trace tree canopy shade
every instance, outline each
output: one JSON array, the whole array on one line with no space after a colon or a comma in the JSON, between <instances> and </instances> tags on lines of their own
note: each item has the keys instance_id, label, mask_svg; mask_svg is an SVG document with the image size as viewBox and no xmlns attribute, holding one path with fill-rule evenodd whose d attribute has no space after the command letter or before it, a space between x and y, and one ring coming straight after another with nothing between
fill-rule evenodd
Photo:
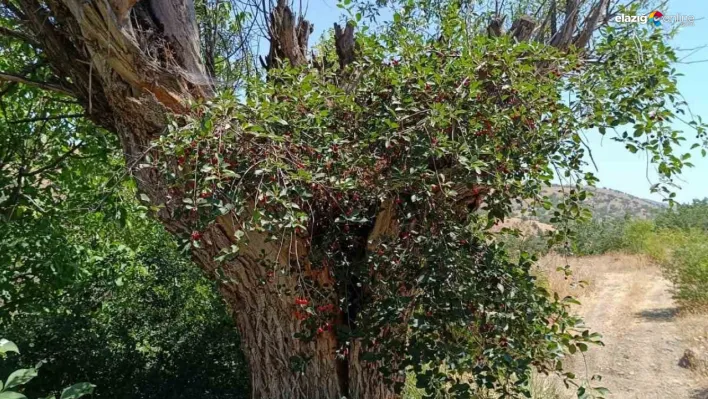
<instances>
[{"instance_id":1,"label":"tree canopy shade","mask_svg":"<svg viewBox=\"0 0 708 399\"><path fill-rule=\"evenodd\" d=\"M265 17L271 48L262 63L267 75L251 74L253 59L246 50L230 55L232 42L247 48L249 16L224 2L181 0L1 0L5 89L20 120L5 120L20 127L14 140L39 140L36 149L43 150L41 129L51 126L72 136L59 140L66 148L41 160L11 150L2 155L4 214L11 220L22 209L39 209L23 191L38 173L53 170L108 131L116 136L144 203L168 230L180 238L197 265L218 281L220 293L231 307L250 369L254 398L396 398L408 371L415 372L420 388L466 398L482 387L510 397L526 392L531 368L562 373L563 355L584 349L598 339L568 313L569 298L552 297L533 282L531 256L513 263L485 230L509 214L514 200L529 197L549 207L540 190L558 172L574 184L556 211L557 220L585 219L583 185L596 182L585 170L582 131L593 128L626 144L629 151L647 151L664 179L655 188L666 192L691 155L674 153L686 135L670 126L687 111L676 88L675 55L663 31L648 26L607 24L616 13L642 13L647 3L573 0L496 2L393 1L394 17L379 30L365 26L383 4L343 2L352 20L334 29L333 43L322 45L323 54L308 56L309 23L282 0L270 6L254 5ZM705 145L705 127L698 118L685 121L698 146ZM81 120L69 126L59 112ZM238 91L222 82L243 81ZM591 390L581 381L579 391Z\"/></svg>"}]
</instances>

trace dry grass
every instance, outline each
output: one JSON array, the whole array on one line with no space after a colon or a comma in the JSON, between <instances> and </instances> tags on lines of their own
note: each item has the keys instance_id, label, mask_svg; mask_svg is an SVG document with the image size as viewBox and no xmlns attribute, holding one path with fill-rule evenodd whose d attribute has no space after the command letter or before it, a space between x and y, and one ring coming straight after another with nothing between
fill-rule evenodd
<instances>
[{"instance_id":1,"label":"dry grass","mask_svg":"<svg viewBox=\"0 0 708 399\"><path fill-rule=\"evenodd\" d=\"M632 283L625 287L628 291L627 300L631 301L642 297L647 286L648 281L658 275L660 269L648 256L633 255L621 253L611 253L597 256L575 257L568 257L556 254L550 254L540 259L537 265L537 275L541 283L551 292L555 292L562 297L570 295L579 298L585 305L584 299L590 297L598 289L598 285L608 273L635 273L632 279ZM685 308L676 313L674 321L678 324L681 335L681 341L687 352L685 367L690 369L700 376L705 377L708 385L708 318L705 311L695 311ZM556 269L569 264L572 271L572 276L566 277L564 272ZM583 313L582 306L575 310ZM600 300L604 298L593 298L592 302ZM637 273L645 269L647 273ZM579 284L580 280L588 284Z\"/></svg>"},{"instance_id":2,"label":"dry grass","mask_svg":"<svg viewBox=\"0 0 708 399\"><path fill-rule=\"evenodd\" d=\"M632 272L642 268L651 267L651 263L639 256L620 253L613 253L601 255L580 257L565 256L552 253L541 258L537 264L536 274L543 286L562 297L570 295L580 297L586 296L594 290L601 276L609 272ZM557 268L565 268L568 264L573 275L567 276L563 270Z\"/></svg>"}]
</instances>

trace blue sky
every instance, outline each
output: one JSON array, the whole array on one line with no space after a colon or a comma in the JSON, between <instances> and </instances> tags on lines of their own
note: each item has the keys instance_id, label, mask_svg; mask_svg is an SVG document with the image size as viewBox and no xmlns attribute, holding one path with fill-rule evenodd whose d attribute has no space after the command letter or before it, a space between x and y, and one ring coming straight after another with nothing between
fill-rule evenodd
<instances>
[{"instance_id":1,"label":"blue sky","mask_svg":"<svg viewBox=\"0 0 708 399\"><path fill-rule=\"evenodd\" d=\"M646 156L639 154L631 154L622 145L596 133L587 133L588 141L598 168L597 174L600 180L599 186L620 190L636 196L661 200L661 196L649 193L651 184L656 181L652 166L647 170ZM696 25L682 28L674 42L675 47L686 49L708 45L708 0L670 0L669 10L659 10L666 15L694 15ZM679 88L690 106L693 113L708 121L708 62L704 63L683 63L676 66L677 70L684 75L679 80ZM708 197L708 158L704 158L696 151L691 160L695 167L686 170L681 178L681 189L677 191L677 201L690 203L691 199ZM303 8L307 7L306 16L314 25L314 32L310 39L313 45L324 32L340 19L343 11L336 6L336 0L303 0ZM695 61L708 59L708 47L690 56L684 61ZM687 137L695 137L694 132L686 130ZM679 56L688 55L688 52L679 52ZM677 130L683 126L676 125ZM689 150L687 145L684 152Z\"/></svg>"}]
</instances>

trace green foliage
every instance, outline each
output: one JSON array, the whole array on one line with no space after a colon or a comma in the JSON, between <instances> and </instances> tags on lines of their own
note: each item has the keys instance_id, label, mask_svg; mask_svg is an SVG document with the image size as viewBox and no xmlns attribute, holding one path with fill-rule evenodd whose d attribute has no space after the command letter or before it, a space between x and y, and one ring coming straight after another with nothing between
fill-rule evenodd
<instances>
[{"instance_id":1,"label":"green foliage","mask_svg":"<svg viewBox=\"0 0 708 399\"><path fill-rule=\"evenodd\" d=\"M73 259L81 273L62 286L52 290L47 287L26 297L33 306L23 305L10 313L0 307L4 333L17 337L16 341L28 349L15 362L6 365L44 362L42 379L29 384L25 390L33 395L64 383L81 378L89 379L98 386L94 395L98 397L125 398L142 398L165 397L242 398L248 395L248 376L239 347L239 339L231 320L212 286L192 264L184 259L165 232L150 221L128 219L131 228L111 227L100 222L100 216L94 226L89 217L81 226L83 234L93 233L94 241ZM66 244L79 247L83 236L66 235L64 239ZM119 238L118 233L139 238L139 245Z\"/></svg>"},{"instance_id":2,"label":"green foliage","mask_svg":"<svg viewBox=\"0 0 708 399\"><path fill-rule=\"evenodd\" d=\"M239 221L233 238L239 243L221 253L220 261L235 257L254 231L277 243L297 236L309 250L308 261L330 267L337 280L338 307L348 313L353 307L350 286L365 287L366 302L346 317L356 323L336 326L342 355L350 341L359 338L368 349L363 358L383 364L379 369L386 376L412 369L419 388L465 397L478 387L510 395L527 393L531 366L541 370L561 370L563 354L585 349L596 337L580 330L579 320L567 313L567 299L551 297L537 285L530 271L533 260L524 254L512 262L502 247L487 242L482 231L510 214L514 198L529 198L554 211L551 221L567 227L590 218L581 205L587 194L582 186L595 183L594 175L584 172L585 149L579 132L596 127L603 134L612 129L630 151L647 150L664 180L656 188L664 191L687 162L673 150L683 139L682 133L671 128L670 123L683 109L676 90L673 52L661 31L635 26L603 28L593 54L600 62L586 63L572 50L566 52L535 42L516 42L508 36L497 38L471 33L479 26L459 16L459 8L449 3L434 15L445 40L419 29L430 22L412 3L405 6L382 33L367 32L358 36L358 60L346 70L287 67L270 71L268 81L253 80L243 100L227 92L212 101L194 105L194 113L173 121L169 132L154 141L156 155L146 162L169 177L169 196L164 204L149 204L154 207L170 206L188 227L182 241L185 248L201 248L210 244L202 238L218 216L227 215ZM309 307L298 338L307 341L319 338L316 331L329 320L314 309L330 304L331 297L318 290L315 283L299 277L296 289L285 292ZM554 168L576 184L555 206L541 194L541 188L551 183ZM397 235L367 238L381 209L388 209L396 223ZM266 264L275 273L289 275L298 269L286 264ZM486 213L475 213L473 197L484 195ZM562 242L568 229L562 228L550 241ZM705 134L703 124L693 124L701 139ZM351 77L356 84L334 84Z\"/></svg>"},{"instance_id":3,"label":"green foliage","mask_svg":"<svg viewBox=\"0 0 708 399\"><path fill-rule=\"evenodd\" d=\"M696 229L708 232L708 198L701 200L695 200L690 204L678 204L672 209L657 216L655 220L657 227L661 228L678 229L685 230Z\"/></svg>"},{"instance_id":4,"label":"green foliage","mask_svg":"<svg viewBox=\"0 0 708 399\"><path fill-rule=\"evenodd\" d=\"M674 296L685 309L708 308L708 235L705 231L696 229L683 229L654 226L648 223L643 223L632 226L628 231L628 249L634 252L647 255L651 259L661 265L665 271L667 276L674 286ZM703 204L696 204L697 208Z\"/></svg>"},{"instance_id":5,"label":"green foliage","mask_svg":"<svg viewBox=\"0 0 708 399\"><path fill-rule=\"evenodd\" d=\"M5 104L0 123L0 218L0 323L4 335L11 337L26 350L0 365L0 373L9 373L23 365L43 363L42 378L30 381L24 388L24 394L37 396L65 385L68 381L89 380L98 385L94 397L129 398L169 397L242 398L248 394L248 375L239 346L239 338L214 286L178 250L171 236L145 215L147 209L136 202L134 185L126 180L115 138L82 121L47 120L17 121L56 112L67 112L76 107L51 95L33 109L24 100L37 100L40 92L18 85L3 88L20 100ZM64 392L66 398L77 397L80 386ZM4 351L16 349L4 340L0 345ZM17 53L1 61L10 63Z\"/></svg>"},{"instance_id":6,"label":"green foliage","mask_svg":"<svg viewBox=\"0 0 708 399\"><path fill-rule=\"evenodd\" d=\"M703 308L708 306L708 233L703 227L708 215L705 200L678 205L659 214L655 221L623 219L593 221L579 225L573 241L571 254L580 255L592 255L615 251L626 251L647 256L651 260L662 266L667 276L674 285L675 297L681 305L687 308Z\"/></svg>"},{"instance_id":7,"label":"green foliage","mask_svg":"<svg viewBox=\"0 0 708 399\"><path fill-rule=\"evenodd\" d=\"M674 284L675 288L675 297L682 304L687 307L695 307L704 309L708 307L708 234L695 231L686 233L685 242L673 250L669 258L669 262L665 266L669 277Z\"/></svg>"},{"instance_id":8,"label":"green foliage","mask_svg":"<svg viewBox=\"0 0 708 399\"><path fill-rule=\"evenodd\" d=\"M345 359L349 343L358 339L366 350L361 357L374 362L388 379L410 370L426 398L438 393L465 399L481 389L508 396L528 395L532 368L575 378L562 370L564 357L598 341L567 308L574 299L554 297L541 288L530 271L534 258L520 251L518 259L510 258L503 246L489 242L483 231L511 214L513 199L526 198L551 211L550 220L562 227L549 241L563 243L572 227L588 220L583 186L597 182L585 169L582 132L596 128L601 135L610 132L632 152L646 151L663 179L654 189L666 192L691 155L675 153L685 136L670 126L686 110L676 90L675 55L662 31L638 25L606 26L598 32L589 63L582 49L558 49L536 41L518 42L510 36L490 37L483 30L488 18L460 18L465 4L439 1L402 1L391 22L377 33L363 28L357 39L357 61L345 69L289 67L271 70L267 79L249 79L247 92L235 94L231 87L209 102L193 104L193 113L174 118L165 134L156 139L138 168L153 168L166 176L167 202L137 205L124 197L134 194L115 173L122 165L111 155L116 143L84 120L45 119L45 115L74 111L78 106L21 85L11 87L15 101L2 111L0 197L0 263L1 320L30 346L32 360L47 359L46 370L59 382L81 372L99 385L98 397L241 397L231 381L244 380L233 334L210 285L192 273L163 233L141 217L168 205L173 218L187 226L179 246L186 249L210 246L204 235L219 215L235 219L234 245L217 256L220 261L233 259L256 231L276 242L295 237L307 246L310 264L333 271L337 304L301 274L286 292L308 311L297 339L318 340L317 329L332 319L329 311L317 313L320 307L336 306L350 323L337 324L338 356ZM232 12L232 2L197 1L206 58L215 51L210 73L238 81L248 60L234 64L223 52L233 45L248 15ZM3 44L0 69L12 69L38 57L27 45ZM574 184L565 197L553 203L542 192L556 172ZM381 210L390 213L397 233L368 237ZM299 273L291 264L267 264L274 274ZM39 64L27 76L41 80L51 71ZM705 126L699 121L689 121L699 140L705 140ZM515 13L534 8L535 2L520 2ZM599 251L612 245L607 242L580 251ZM640 232L629 239L642 244ZM486 212L476 212L483 198Z\"/></svg>"},{"instance_id":9,"label":"green foliage","mask_svg":"<svg viewBox=\"0 0 708 399\"><path fill-rule=\"evenodd\" d=\"M27 399L24 385L34 379L38 376L38 368L17 369L10 373L5 382L0 379L0 399ZM63 390L59 399L78 399L86 395L92 394L95 387L93 384L86 382L75 384ZM7 354L13 352L18 354L20 353L16 345L3 337L0 341L0 359L4 360L7 358ZM50 394L49 396L44 396L44 399L55 399L58 397Z\"/></svg>"},{"instance_id":10,"label":"green foliage","mask_svg":"<svg viewBox=\"0 0 708 399\"><path fill-rule=\"evenodd\" d=\"M601 220L595 219L579 224L575 229L575 233L571 242L570 250L566 252L581 256L588 255L595 255L615 251L624 250L627 246L628 224L630 224L630 219L626 218L624 219L609 219Z\"/></svg>"}]
</instances>

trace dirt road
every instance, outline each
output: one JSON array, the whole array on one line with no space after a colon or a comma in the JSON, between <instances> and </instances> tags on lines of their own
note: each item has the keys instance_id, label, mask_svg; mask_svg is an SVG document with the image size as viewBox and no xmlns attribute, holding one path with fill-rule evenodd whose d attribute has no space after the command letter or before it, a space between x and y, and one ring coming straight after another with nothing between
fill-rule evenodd
<instances>
[{"instance_id":1,"label":"dirt road","mask_svg":"<svg viewBox=\"0 0 708 399\"><path fill-rule=\"evenodd\" d=\"M612 392L611 399L708 399L708 381L679 366L679 362L686 348L706 348L708 344L708 316L681 316L671 296L669 282L664 279L658 267L650 266L635 257L624 255L606 255L599 257L584 258L571 261L578 276L591 282L591 286L574 294L579 295L582 304L578 310L590 328L603 334L604 347L593 348L583 357L577 357L571 361L572 367L578 376L602 375L601 385L607 387Z\"/></svg>"}]
</instances>

